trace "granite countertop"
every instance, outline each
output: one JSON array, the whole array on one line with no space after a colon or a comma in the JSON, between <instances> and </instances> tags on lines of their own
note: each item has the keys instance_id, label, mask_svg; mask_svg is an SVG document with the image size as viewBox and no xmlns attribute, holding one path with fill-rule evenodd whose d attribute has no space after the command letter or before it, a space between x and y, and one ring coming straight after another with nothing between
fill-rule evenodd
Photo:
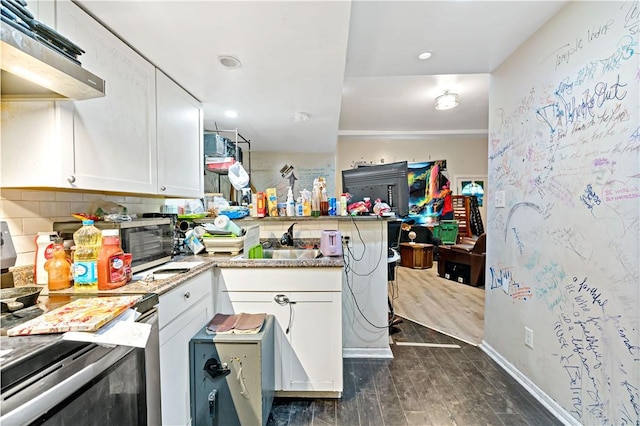
<instances>
[{"instance_id":1,"label":"granite countertop","mask_svg":"<svg viewBox=\"0 0 640 426\"><path fill-rule=\"evenodd\" d=\"M321 257L314 259L291 260L277 259L240 259L236 258L220 259L216 261L216 266L222 268L297 268L336 267L340 268L344 266L344 262L342 257Z\"/></svg>"},{"instance_id":2,"label":"granite countertop","mask_svg":"<svg viewBox=\"0 0 640 426\"><path fill-rule=\"evenodd\" d=\"M141 280L133 281L117 289L101 291L89 294L78 293L72 288L50 292L45 285L37 302L39 307L45 311L52 309L74 297L81 297L110 296L154 293L160 296L182 285L185 281L202 273L213 267L228 268L274 268L344 267L343 257L324 257L306 260L278 260L242 259L237 256L213 254L180 256L174 258L171 262L201 262L187 272L177 274L165 279ZM62 334L58 333L51 334L13 337L0 336L0 348L12 351L4 358L0 356L0 367L4 368L24 355L46 350L50 347L61 342ZM14 268L15 286L33 286L33 266ZM143 275L143 272L135 275Z\"/></svg>"},{"instance_id":3,"label":"granite countertop","mask_svg":"<svg viewBox=\"0 0 640 426\"><path fill-rule=\"evenodd\" d=\"M395 220L396 216L383 216L381 217L374 214L368 214L370 215L324 216L315 217L311 216L291 216L261 217L263 218L247 216L242 218L233 219L234 222L242 223L245 222L289 222L294 221L298 222L331 221L337 220L342 221L350 221L354 220L356 221ZM202 223L213 222L215 218L202 218L193 220L194 223Z\"/></svg>"},{"instance_id":4,"label":"granite countertop","mask_svg":"<svg viewBox=\"0 0 640 426\"><path fill-rule=\"evenodd\" d=\"M177 256L170 262L200 262L200 264L192 268L188 272L176 274L166 279L141 280L134 280L121 287L111 290L100 290L97 295L121 295L154 293L161 295L168 292L181 285L187 280L196 276L213 267L228 268L289 268L344 267L343 257L322 257L314 259L297 260L251 259L243 259L239 256L212 253L200 255ZM20 271L16 271L20 277L16 282L16 286L24 286L33 285L33 275ZM82 295L73 288L49 292L45 285L41 295ZM144 277L144 271L135 275ZM86 295L96 296L95 292ZM32 272L31 266L27 271Z\"/></svg>"}]
</instances>

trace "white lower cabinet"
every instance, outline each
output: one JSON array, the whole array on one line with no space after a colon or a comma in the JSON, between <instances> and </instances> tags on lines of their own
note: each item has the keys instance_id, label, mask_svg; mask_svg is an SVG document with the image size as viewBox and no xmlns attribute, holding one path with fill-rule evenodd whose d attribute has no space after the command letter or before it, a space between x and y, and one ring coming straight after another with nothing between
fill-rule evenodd
<instances>
[{"instance_id":1,"label":"white lower cabinet","mask_svg":"<svg viewBox=\"0 0 640 426\"><path fill-rule=\"evenodd\" d=\"M275 358L276 390L302 396L313 396L319 393L327 397L340 396L343 388L342 368L342 329L341 268L254 268L232 269L221 268L216 295L216 311L224 313L265 313L273 315L277 322L275 337Z\"/></svg>"},{"instance_id":2,"label":"white lower cabinet","mask_svg":"<svg viewBox=\"0 0 640 426\"><path fill-rule=\"evenodd\" d=\"M190 401L189 366L189 341L213 316L213 300L212 296L213 280L213 272L209 270L187 281L180 286L160 296L159 311L160 371L162 415L162 425L187 425L191 424Z\"/></svg>"}]
</instances>

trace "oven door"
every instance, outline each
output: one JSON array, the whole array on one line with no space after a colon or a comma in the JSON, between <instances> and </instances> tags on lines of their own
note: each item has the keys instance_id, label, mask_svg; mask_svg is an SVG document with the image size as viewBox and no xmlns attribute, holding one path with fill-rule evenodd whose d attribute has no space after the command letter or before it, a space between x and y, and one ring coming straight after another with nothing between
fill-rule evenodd
<instances>
[{"instance_id":1,"label":"oven door","mask_svg":"<svg viewBox=\"0 0 640 426\"><path fill-rule=\"evenodd\" d=\"M90 344L48 368L25 383L21 383L3 394L2 415L0 422L3 426L36 424L57 425L157 425L161 423L159 376L159 349L157 311L154 307L138 320L152 324L152 330L145 349L122 346L108 347Z\"/></svg>"}]
</instances>

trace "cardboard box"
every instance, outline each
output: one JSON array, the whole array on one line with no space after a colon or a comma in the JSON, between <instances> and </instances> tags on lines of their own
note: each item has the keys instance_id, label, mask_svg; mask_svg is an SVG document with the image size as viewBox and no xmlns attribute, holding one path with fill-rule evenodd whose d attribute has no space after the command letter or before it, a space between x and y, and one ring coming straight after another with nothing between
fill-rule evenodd
<instances>
[{"instance_id":1,"label":"cardboard box","mask_svg":"<svg viewBox=\"0 0 640 426\"><path fill-rule=\"evenodd\" d=\"M276 188L267 188L266 191L267 204L267 208L268 216L273 217L278 217L278 208L277 203L278 205L277 193Z\"/></svg>"}]
</instances>

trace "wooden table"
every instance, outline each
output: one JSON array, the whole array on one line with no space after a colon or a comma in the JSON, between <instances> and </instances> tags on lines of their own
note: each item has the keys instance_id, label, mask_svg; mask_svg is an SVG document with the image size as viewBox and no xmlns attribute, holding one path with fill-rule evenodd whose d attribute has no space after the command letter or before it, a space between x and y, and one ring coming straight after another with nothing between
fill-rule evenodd
<instances>
[{"instance_id":1,"label":"wooden table","mask_svg":"<svg viewBox=\"0 0 640 426\"><path fill-rule=\"evenodd\" d=\"M400 246L401 266L417 269L425 269L433 267L433 244L417 243L401 243Z\"/></svg>"}]
</instances>

